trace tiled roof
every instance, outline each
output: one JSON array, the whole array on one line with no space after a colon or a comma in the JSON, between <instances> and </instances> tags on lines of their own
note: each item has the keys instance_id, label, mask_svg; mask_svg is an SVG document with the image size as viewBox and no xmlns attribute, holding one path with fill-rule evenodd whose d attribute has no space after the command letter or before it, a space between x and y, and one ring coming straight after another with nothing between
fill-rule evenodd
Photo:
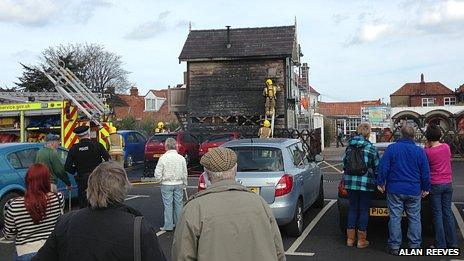
<instances>
[{"instance_id":1,"label":"tiled roof","mask_svg":"<svg viewBox=\"0 0 464 261\"><path fill-rule=\"evenodd\" d=\"M434 95L451 94L455 93L453 91L439 82L421 82L417 83L407 83L403 85L403 86L389 96L405 96L426 95Z\"/></svg>"},{"instance_id":2,"label":"tiled roof","mask_svg":"<svg viewBox=\"0 0 464 261\"><path fill-rule=\"evenodd\" d=\"M229 58L258 57L266 56L279 57L287 57L292 56L295 46L296 37L295 26L282 26L278 27L246 28L230 28L230 48L227 48L227 29L205 30L192 30L189 34L179 57L180 60L184 61L196 59Z\"/></svg>"},{"instance_id":3,"label":"tiled roof","mask_svg":"<svg viewBox=\"0 0 464 261\"><path fill-rule=\"evenodd\" d=\"M169 114L168 102L167 100L164 102L159 111L155 112L151 111L145 111L145 96L131 95L118 95L119 97L126 105L117 106L113 108L117 119L122 119L130 115L134 117L136 120L153 119L157 121L174 122L178 121L174 114ZM167 90L166 89L162 90L149 90L154 92L156 97L162 97L167 99Z\"/></svg>"},{"instance_id":4,"label":"tiled roof","mask_svg":"<svg viewBox=\"0 0 464 261\"><path fill-rule=\"evenodd\" d=\"M460 86L456 91L459 92L464 92L464 84Z\"/></svg>"},{"instance_id":5,"label":"tiled roof","mask_svg":"<svg viewBox=\"0 0 464 261\"><path fill-rule=\"evenodd\" d=\"M318 112L325 116L354 116L359 117L361 114L361 107L374 106L382 104L380 100L371 100L367 101L345 102L318 102Z\"/></svg>"},{"instance_id":6,"label":"tiled roof","mask_svg":"<svg viewBox=\"0 0 464 261\"><path fill-rule=\"evenodd\" d=\"M310 92L311 93L318 95L320 95L320 93L319 93L311 86L309 86Z\"/></svg>"}]
</instances>

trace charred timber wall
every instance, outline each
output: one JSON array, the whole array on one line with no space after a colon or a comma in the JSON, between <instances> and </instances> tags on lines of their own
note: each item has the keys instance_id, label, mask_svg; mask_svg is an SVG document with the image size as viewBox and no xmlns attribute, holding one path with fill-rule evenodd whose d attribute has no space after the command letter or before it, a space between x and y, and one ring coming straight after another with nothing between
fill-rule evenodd
<instances>
[{"instance_id":1,"label":"charred timber wall","mask_svg":"<svg viewBox=\"0 0 464 261\"><path fill-rule=\"evenodd\" d=\"M187 108L189 112L189 123L187 128L191 131L205 135L209 133L228 131L239 131L246 135L251 135L257 133L260 121L264 116L264 107L265 99L262 95L266 79L270 78L281 87L276 104L276 129L285 128L285 107L284 103L285 97L285 63L283 59L263 59L257 60L214 61L208 62L188 62L188 93Z\"/></svg>"}]
</instances>

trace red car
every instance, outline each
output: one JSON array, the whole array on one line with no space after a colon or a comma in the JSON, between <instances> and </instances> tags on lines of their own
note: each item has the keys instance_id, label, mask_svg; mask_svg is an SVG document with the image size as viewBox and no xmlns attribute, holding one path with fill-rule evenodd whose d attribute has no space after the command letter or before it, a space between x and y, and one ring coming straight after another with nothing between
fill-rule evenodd
<instances>
[{"instance_id":1,"label":"red car","mask_svg":"<svg viewBox=\"0 0 464 261\"><path fill-rule=\"evenodd\" d=\"M147 142L145 145L144 159L145 163L145 172L147 172L150 167L155 165L157 161L165 152L165 142L167 138L174 138L177 142L177 152L182 155L186 158L187 164L198 160L199 156L198 157L199 142L197 138L193 135L189 133L185 132L177 132L175 133L162 133L153 135Z\"/></svg>"},{"instance_id":2,"label":"red car","mask_svg":"<svg viewBox=\"0 0 464 261\"><path fill-rule=\"evenodd\" d=\"M204 142L200 145L199 154L200 157L207 153L209 149L213 148L218 147L227 142L232 140L239 139L240 137L240 133L236 132L232 132L230 133L216 134L208 137Z\"/></svg>"}]
</instances>

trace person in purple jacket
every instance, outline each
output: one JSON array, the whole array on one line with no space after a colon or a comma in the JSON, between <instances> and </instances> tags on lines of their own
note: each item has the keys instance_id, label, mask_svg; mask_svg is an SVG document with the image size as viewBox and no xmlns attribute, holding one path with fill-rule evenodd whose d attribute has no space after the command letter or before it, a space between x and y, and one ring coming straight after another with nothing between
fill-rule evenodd
<instances>
[{"instance_id":1,"label":"person in purple jacket","mask_svg":"<svg viewBox=\"0 0 464 261\"><path fill-rule=\"evenodd\" d=\"M389 237L388 242L389 254L398 255L402 241L401 220L403 211L406 212L408 219L408 234L409 248L420 248L422 243L421 232L421 198L428 195L430 187L430 175L429 164L424 149L416 145L413 139L415 132L413 127L406 125L401 128L401 133L402 137L395 143L388 146L380 162L378 176L376 181L378 190L383 193L387 191L387 202L389 213Z\"/></svg>"},{"instance_id":2,"label":"person in purple jacket","mask_svg":"<svg viewBox=\"0 0 464 261\"><path fill-rule=\"evenodd\" d=\"M429 125L425 134L428 142L425 149L426 154L429 162L431 182L430 197L430 201L433 214L433 219L435 234L435 247L440 248L457 248L457 241L456 232L453 214L451 208L452 195L453 191L452 182L451 155L450 147L445 143L440 143L440 139L442 135L440 128L435 125Z\"/></svg>"}]
</instances>

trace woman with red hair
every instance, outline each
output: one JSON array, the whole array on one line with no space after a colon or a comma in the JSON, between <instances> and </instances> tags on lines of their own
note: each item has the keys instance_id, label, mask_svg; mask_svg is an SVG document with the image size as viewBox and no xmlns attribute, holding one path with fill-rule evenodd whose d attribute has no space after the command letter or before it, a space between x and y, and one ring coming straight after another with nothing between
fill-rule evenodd
<instances>
[{"instance_id":1,"label":"woman with red hair","mask_svg":"<svg viewBox=\"0 0 464 261\"><path fill-rule=\"evenodd\" d=\"M14 239L15 241L17 255L16 260L30 260L43 245L53 230L58 217L62 214L64 205L64 199L62 194L50 192L50 172L46 165L38 163L30 166L27 172L25 179L26 189L24 197L19 197L11 200L5 205L3 234L6 239Z\"/></svg>"}]
</instances>

